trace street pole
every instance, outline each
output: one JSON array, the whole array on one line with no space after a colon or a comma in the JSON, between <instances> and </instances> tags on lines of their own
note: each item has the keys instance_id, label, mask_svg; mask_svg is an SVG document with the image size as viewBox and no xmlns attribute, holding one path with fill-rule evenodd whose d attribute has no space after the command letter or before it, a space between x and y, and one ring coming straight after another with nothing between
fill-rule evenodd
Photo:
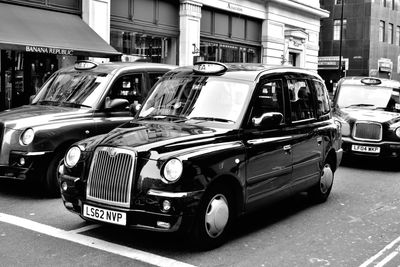
<instances>
[{"instance_id":1,"label":"street pole","mask_svg":"<svg viewBox=\"0 0 400 267\"><path fill-rule=\"evenodd\" d=\"M343 19L344 1L346 0L342 0L341 3L341 10L340 27L340 36L339 53L339 64L338 69L339 75L339 79L342 78L342 48L343 30Z\"/></svg>"}]
</instances>

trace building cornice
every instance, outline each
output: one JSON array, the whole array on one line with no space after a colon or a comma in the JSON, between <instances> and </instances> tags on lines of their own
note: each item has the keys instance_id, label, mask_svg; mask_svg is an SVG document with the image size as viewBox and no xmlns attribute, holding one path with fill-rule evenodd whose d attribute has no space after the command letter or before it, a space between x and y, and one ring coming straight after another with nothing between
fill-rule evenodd
<instances>
[{"instance_id":1,"label":"building cornice","mask_svg":"<svg viewBox=\"0 0 400 267\"><path fill-rule=\"evenodd\" d=\"M284 5L307 12L320 17L321 18L328 18L330 13L329 11L319 8L318 8L314 6L308 5L304 3L300 3L300 1L294 0L266 0L268 1L277 3L281 5Z\"/></svg>"}]
</instances>

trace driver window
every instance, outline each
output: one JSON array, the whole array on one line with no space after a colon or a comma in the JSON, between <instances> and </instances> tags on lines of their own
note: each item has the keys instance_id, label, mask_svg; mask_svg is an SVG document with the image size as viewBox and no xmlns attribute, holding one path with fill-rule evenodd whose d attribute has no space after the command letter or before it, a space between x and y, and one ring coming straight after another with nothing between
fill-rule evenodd
<instances>
[{"instance_id":1,"label":"driver window","mask_svg":"<svg viewBox=\"0 0 400 267\"><path fill-rule=\"evenodd\" d=\"M284 116L283 93L282 80L272 80L274 81L269 80L262 84L260 90L258 91L258 95L256 95L255 103L253 111L253 117L261 117L262 114L270 112L276 112L280 113Z\"/></svg>"},{"instance_id":2,"label":"driver window","mask_svg":"<svg viewBox=\"0 0 400 267\"><path fill-rule=\"evenodd\" d=\"M140 104L144 98L143 91L144 91L142 87L143 83L142 82L142 74L133 74L131 75L126 75L121 77L117 79L108 95L112 99L120 98L128 100L131 105L137 100Z\"/></svg>"}]
</instances>

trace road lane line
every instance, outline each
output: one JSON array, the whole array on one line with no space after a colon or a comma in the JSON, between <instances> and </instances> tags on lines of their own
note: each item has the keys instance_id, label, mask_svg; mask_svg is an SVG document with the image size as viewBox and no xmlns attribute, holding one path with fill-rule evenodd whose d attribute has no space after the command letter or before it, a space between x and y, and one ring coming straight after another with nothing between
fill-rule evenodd
<instances>
[{"instance_id":1,"label":"road lane line","mask_svg":"<svg viewBox=\"0 0 400 267\"><path fill-rule=\"evenodd\" d=\"M89 225L76 229L68 231L70 233L77 233L75 234L81 233L87 231L89 231L93 229L99 228L102 225L96 224L93 224Z\"/></svg>"},{"instance_id":2,"label":"road lane line","mask_svg":"<svg viewBox=\"0 0 400 267\"><path fill-rule=\"evenodd\" d=\"M396 243L400 242L400 236L398 237L376 254L370 258L358 267L366 267L370 264L372 263L386 252L392 248Z\"/></svg>"},{"instance_id":3,"label":"road lane line","mask_svg":"<svg viewBox=\"0 0 400 267\"><path fill-rule=\"evenodd\" d=\"M142 251L116 244L95 238L82 235L39 223L34 221L23 218L10 215L4 213L0 213L0 222L2 222L21 227L26 229L44 234L49 236L54 237L76 243L89 247L97 249L129 258L161 267L195 267L192 265L154 254Z\"/></svg>"},{"instance_id":4,"label":"road lane line","mask_svg":"<svg viewBox=\"0 0 400 267\"><path fill-rule=\"evenodd\" d=\"M399 252L396 251L392 252L381 261L377 264L376 263L375 267L382 267L392 260L398 253Z\"/></svg>"}]
</instances>

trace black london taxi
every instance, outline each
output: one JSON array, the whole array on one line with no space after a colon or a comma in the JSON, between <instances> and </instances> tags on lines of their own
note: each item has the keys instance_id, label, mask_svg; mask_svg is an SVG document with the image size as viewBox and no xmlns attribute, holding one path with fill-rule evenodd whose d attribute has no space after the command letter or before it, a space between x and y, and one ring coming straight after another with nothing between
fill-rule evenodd
<instances>
[{"instance_id":1,"label":"black london taxi","mask_svg":"<svg viewBox=\"0 0 400 267\"><path fill-rule=\"evenodd\" d=\"M393 80L369 77L348 77L340 80L334 97L333 106L334 116L338 118L342 125L341 129L343 142L342 148L346 154L386 158L400 158L400 82Z\"/></svg>"},{"instance_id":2,"label":"black london taxi","mask_svg":"<svg viewBox=\"0 0 400 267\"><path fill-rule=\"evenodd\" d=\"M317 202L323 202L327 199L332 187L335 172L343 155L340 146L340 125L335 123L331 115L329 98L324 84L320 77L313 72L290 67L269 67L259 64L224 64L216 62L200 62L191 67L181 67L166 73L154 87L133 120L103 135L82 140L70 147L59 170L62 199L66 208L86 220L154 231L181 232L190 234L195 245L202 249L210 249L222 244L235 218L265 204L302 191L308 191L310 197Z\"/></svg>"},{"instance_id":3,"label":"black london taxi","mask_svg":"<svg viewBox=\"0 0 400 267\"><path fill-rule=\"evenodd\" d=\"M117 126L132 119L132 115L129 110L129 104L140 103L152 87L163 74L176 67L162 64L142 63L125 63L119 62L98 64L91 61L78 61L75 65L61 69L51 76L32 100L31 104L0 112L0 178L18 179L22 180L31 179L35 183L42 183L40 190L44 192L49 196L60 196L59 184L57 180L59 163L69 146L79 140L92 136L108 132Z\"/></svg>"}]
</instances>

